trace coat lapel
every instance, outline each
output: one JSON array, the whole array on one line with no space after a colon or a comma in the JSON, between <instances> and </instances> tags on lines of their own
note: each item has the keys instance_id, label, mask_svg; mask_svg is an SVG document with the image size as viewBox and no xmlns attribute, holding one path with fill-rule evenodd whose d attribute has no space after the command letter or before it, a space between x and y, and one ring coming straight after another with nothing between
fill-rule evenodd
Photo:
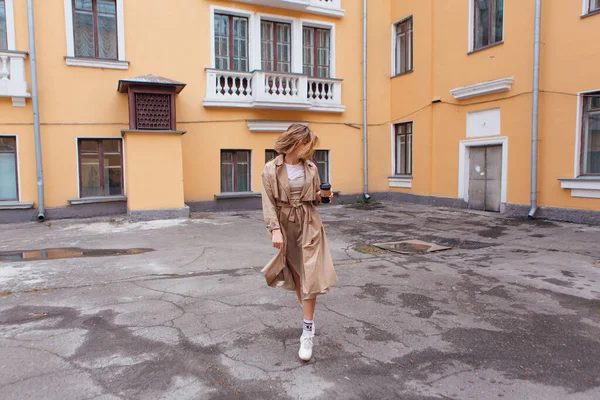
<instances>
[{"instance_id":1,"label":"coat lapel","mask_svg":"<svg viewBox=\"0 0 600 400\"><path fill-rule=\"evenodd\" d=\"M313 167L306 161L304 161L305 175L305 181L302 192L301 193L301 199L305 199L304 198L309 191L313 184L314 172L314 167ZM311 200L313 199L308 199Z\"/></svg>"},{"instance_id":2,"label":"coat lapel","mask_svg":"<svg viewBox=\"0 0 600 400\"><path fill-rule=\"evenodd\" d=\"M291 191L288 177L286 169L284 165L283 155L279 155L275 160L276 172L276 177L278 186L282 189L286 197L281 199L283 201L289 201L291 198Z\"/></svg>"}]
</instances>

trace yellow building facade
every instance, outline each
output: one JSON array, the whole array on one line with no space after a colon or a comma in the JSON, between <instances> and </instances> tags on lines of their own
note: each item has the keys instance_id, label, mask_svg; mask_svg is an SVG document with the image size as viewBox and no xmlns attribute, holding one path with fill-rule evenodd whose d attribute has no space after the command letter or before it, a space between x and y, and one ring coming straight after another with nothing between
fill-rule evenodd
<instances>
[{"instance_id":1,"label":"yellow building facade","mask_svg":"<svg viewBox=\"0 0 600 400\"><path fill-rule=\"evenodd\" d=\"M515 0L367 0L367 46L363 45L363 0L178 0L169 4L153 0L33 0L41 165L36 164L36 128L33 103L32 53L27 0L0 0L0 218L2 222L129 213L133 219L185 218L191 211L259 207L260 173L265 162L274 156L273 140L293 122L306 124L321 138L315 158L322 180L330 182L343 201L354 202L368 192L372 198L455 206L526 216L530 212L535 3ZM586 222L600 222L600 57L597 40L600 35L600 3L596 0L543 0L541 19L537 181L535 216ZM367 181L364 166L364 134L368 137ZM367 76L363 75L363 54L366 46ZM363 93L365 77L367 89L365 104Z\"/></svg>"}]
</instances>

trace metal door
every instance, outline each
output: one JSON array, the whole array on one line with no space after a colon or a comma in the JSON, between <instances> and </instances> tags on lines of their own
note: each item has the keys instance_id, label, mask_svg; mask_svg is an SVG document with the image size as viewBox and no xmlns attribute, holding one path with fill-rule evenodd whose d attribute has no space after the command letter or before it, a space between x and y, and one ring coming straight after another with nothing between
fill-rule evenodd
<instances>
[{"instance_id":1,"label":"metal door","mask_svg":"<svg viewBox=\"0 0 600 400\"><path fill-rule=\"evenodd\" d=\"M501 182L502 160L502 146L490 146L486 147L471 147L470 152L469 194L468 202L469 208L479 210L499 212L501 201Z\"/></svg>"}]
</instances>

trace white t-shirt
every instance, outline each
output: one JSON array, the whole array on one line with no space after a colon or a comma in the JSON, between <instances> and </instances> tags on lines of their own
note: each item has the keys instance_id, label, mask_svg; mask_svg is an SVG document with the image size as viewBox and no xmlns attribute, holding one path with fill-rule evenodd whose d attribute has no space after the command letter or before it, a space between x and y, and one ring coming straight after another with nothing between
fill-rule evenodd
<instances>
[{"instance_id":1,"label":"white t-shirt","mask_svg":"<svg viewBox=\"0 0 600 400\"><path fill-rule=\"evenodd\" d=\"M304 166L302 162L299 163L295 165L293 165L286 163L285 164L289 180L294 180L304 175L305 169L304 171Z\"/></svg>"}]
</instances>

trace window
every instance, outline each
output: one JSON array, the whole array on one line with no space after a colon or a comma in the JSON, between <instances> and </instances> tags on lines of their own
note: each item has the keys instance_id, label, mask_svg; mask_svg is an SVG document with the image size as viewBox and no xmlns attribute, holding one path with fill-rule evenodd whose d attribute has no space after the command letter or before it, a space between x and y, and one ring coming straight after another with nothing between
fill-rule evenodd
<instances>
[{"instance_id":1,"label":"window","mask_svg":"<svg viewBox=\"0 0 600 400\"><path fill-rule=\"evenodd\" d=\"M265 163L267 163L272 160L276 158L278 155L278 153L274 150L270 149L266 149L268 150L265 150Z\"/></svg>"},{"instance_id":2,"label":"window","mask_svg":"<svg viewBox=\"0 0 600 400\"><path fill-rule=\"evenodd\" d=\"M404 123L395 125L395 175L412 175L412 133L413 123Z\"/></svg>"},{"instance_id":3,"label":"window","mask_svg":"<svg viewBox=\"0 0 600 400\"><path fill-rule=\"evenodd\" d=\"M114 60L118 59L117 20L117 6L115 0L73 0L74 49L76 57L84 57Z\"/></svg>"},{"instance_id":4,"label":"window","mask_svg":"<svg viewBox=\"0 0 600 400\"><path fill-rule=\"evenodd\" d=\"M312 77L326 78L330 78L330 61L331 39L331 33L329 29L322 29L310 27L303 27L303 73Z\"/></svg>"},{"instance_id":5,"label":"window","mask_svg":"<svg viewBox=\"0 0 600 400\"><path fill-rule=\"evenodd\" d=\"M503 4L504 0L474 0L474 50L486 47L503 41Z\"/></svg>"},{"instance_id":6,"label":"window","mask_svg":"<svg viewBox=\"0 0 600 400\"><path fill-rule=\"evenodd\" d=\"M246 192L250 191L250 151L246 150L221 150L221 192Z\"/></svg>"},{"instance_id":7,"label":"window","mask_svg":"<svg viewBox=\"0 0 600 400\"><path fill-rule=\"evenodd\" d=\"M400 22L395 25L395 75L403 74L412 71L413 67L413 18L411 17Z\"/></svg>"},{"instance_id":8,"label":"window","mask_svg":"<svg viewBox=\"0 0 600 400\"><path fill-rule=\"evenodd\" d=\"M318 171L321 183L330 183L329 176L329 150L316 150L313 156L312 161L316 164Z\"/></svg>"},{"instance_id":9,"label":"window","mask_svg":"<svg viewBox=\"0 0 600 400\"><path fill-rule=\"evenodd\" d=\"M600 10L600 0L589 0L589 13Z\"/></svg>"},{"instance_id":10,"label":"window","mask_svg":"<svg viewBox=\"0 0 600 400\"><path fill-rule=\"evenodd\" d=\"M582 146L581 169L583 175L600 175L600 92L584 96L583 101L583 131Z\"/></svg>"},{"instance_id":11,"label":"window","mask_svg":"<svg viewBox=\"0 0 600 400\"><path fill-rule=\"evenodd\" d=\"M80 197L109 196L116 196L123 195L123 176L122 141L119 139L80 139L78 143L79 147L79 153L80 193Z\"/></svg>"},{"instance_id":12,"label":"window","mask_svg":"<svg viewBox=\"0 0 600 400\"><path fill-rule=\"evenodd\" d=\"M215 68L222 70L240 71L244 72L248 71L248 19L244 17L220 14L215 14L214 20L215 24L215 30L214 34L215 38Z\"/></svg>"},{"instance_id":13,"label":"window","mask_svg":"<svg viewBox=\"0 0 600 400\"><path fill-rule=\"evenodd\" d=\"M261 21L261 69L265 71L291 72L291 25L286 23L282 23L266 21Z\"/></svg>"},{"instance_id":14,"label":"window","mask_svg":"<svg viewBox=\"0 0 600 400\"><path fill-rule=\"evenodd\" d=\"M0 136L0 201L18 200L17 169L16 137Z\"/></svg>"},{"instance_id":15,"label":"window","mask_svg":"<svg viewBox=\"0 0 600 400\"><path fill-rule=\"evenodd\" d=\"M7 28L6 7L5 0L0 0L0 50L8 50L8 35Z\"/></svg>"}]
</instances>

